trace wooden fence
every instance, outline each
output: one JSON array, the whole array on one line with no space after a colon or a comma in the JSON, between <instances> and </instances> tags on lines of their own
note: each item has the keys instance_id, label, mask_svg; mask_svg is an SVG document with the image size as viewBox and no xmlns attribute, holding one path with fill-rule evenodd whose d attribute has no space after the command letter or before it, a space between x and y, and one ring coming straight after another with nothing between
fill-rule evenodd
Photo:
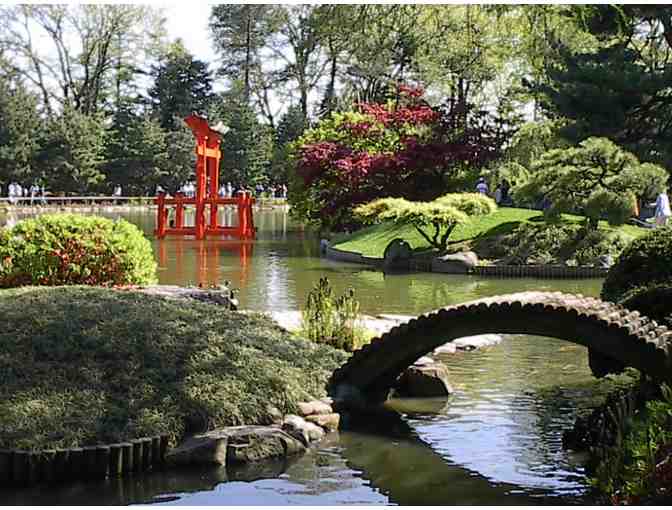
<instances>
[{"instance_id":1,"label":"wooden fence","mask_svg":"<svg viewBox=\"0 0 672 510\"><path fill-rule=\"evenodd\" d=\"M66 449L33 451L17 450L0 450L0 485L23 486L62 481L104 479L108 477L119 477L160 467L164 464L168 443L168 434L138 439L128 442Z\"/></svg>"}]
</instances>

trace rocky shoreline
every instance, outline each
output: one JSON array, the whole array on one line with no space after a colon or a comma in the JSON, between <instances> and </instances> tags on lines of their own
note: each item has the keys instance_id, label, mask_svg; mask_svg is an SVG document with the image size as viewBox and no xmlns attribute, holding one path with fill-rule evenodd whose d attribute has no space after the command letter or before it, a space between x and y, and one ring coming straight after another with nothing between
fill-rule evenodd
<instances>
[{"instance_id":1,"label":"rocky shoreline","mask_svg":"<svg viewBox=\"0 0 672 510\"><path fill-rule=\"evenodd\" d=\"M329 398L323 398L298 403L298 414L283 415L279 410L270 407L269 414L274 417L271 425L246 425L227 427L193 435L167 453L165 462L169 465L201 465L238 466L251 463L289 458L303 453L327 434L338 430L341 422L338 403ZM394 392L394 396L413 397L448 397L453 391L449 381L447 368L443 363L430 356L423 356L403 373ZM168 285L156 285L134 289L169 299L196 300L230 308L226 291L220 292L216 289L187 288ZM456 339L437 348L431 355L436 356L489 347L502 341L501 335L487 334ZM360 325L379 336L393 328L415 318L411 315L379 314L374 316L365 315L360 318ZM263 313L285 331L296 332L301 329L301 312L297 310L267 312ZM255 313L250 310L239 313Z\"/></svg>"}]
</instances>

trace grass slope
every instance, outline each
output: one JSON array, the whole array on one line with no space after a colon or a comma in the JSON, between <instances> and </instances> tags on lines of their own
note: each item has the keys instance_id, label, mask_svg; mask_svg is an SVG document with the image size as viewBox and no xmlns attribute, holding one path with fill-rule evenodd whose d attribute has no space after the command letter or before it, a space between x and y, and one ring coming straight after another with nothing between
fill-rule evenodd
<instances>
[{"instance_id":1,"label":"grass slope","mask_svg":"<svg viewBox=\"0 0 672 510\"><path fill-rule=\"evenodd\" d=\"M387 245L395 238L401 238L407 241L415 251L429 249L427 242L412 226L398 226L392 223L385 223L365 228L353 233L335 237L332 244L334 248L345 251L359 253L365 256L381 258ZM505 234L512 231L523 222L536 221L543 221L543 214L537 210L513 208L499 208L496 212L490 215L478 217L467 223L456 227L450 238L451 243L463 242L491 236ZM625 225L618 227L612 227L601 221L598 228L609 231L617 231L632 238L638 237L648 232L648 230L629 225ZM563 221L571 223L579 223L584 221L584 217L572 215L562 214Z\"/></svg>"},{"instance_id":2,"label":"grass slope","mask_svg":"<svg viewBox=\"0 0 672 510\"><path fill-rule=\"evenodd\" d=\"M196 302L189 304L131 291L127 292L87 287L25 287L0 292L0 448L61 448L120 441L163 432L171 433L174 442L185 433L226 425L270 423L268 406L274 406L284 413L295 411L296 403L309 397L323 397L325 384L330 373L347 359L345 354L329 347L295 339L264 317L226 311L214 305Z\"/></svg>"}]
</instances>

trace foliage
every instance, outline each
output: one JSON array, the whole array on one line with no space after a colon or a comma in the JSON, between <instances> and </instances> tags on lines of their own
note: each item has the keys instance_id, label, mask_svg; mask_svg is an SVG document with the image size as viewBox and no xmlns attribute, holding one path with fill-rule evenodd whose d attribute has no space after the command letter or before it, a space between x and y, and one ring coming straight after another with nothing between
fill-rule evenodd
<instances>
[{"instance_id":1,"label":"foliage","mask_svg":"<svg viewBox=\"0 0 672 510\"><path fill-rule=\"evenodd\" d=\"M352 210L355 206L379 198L395 196L417 201L433 200L446 191L446 177L462 168L477 169L496 157L506 135L489 121L486 113L467 112L458 108L432 108L422 101L422 90L400 86L398 100L391 99L385 104L360 104L357 111L335 113L308 131L295 143L296 175L292 184L289 198L296 215L330 229L343 229L353 226Z\"/></svg>"},{"instance_id":2,"label":"foliage","mask_svg":"<svg viewBox=\"0 0 672 510\"><path fill-rule=\"evenodd\" d=\"M156 265L150 243L136 226L123 220L113 221L105 218L67 214L49 214L22 221L10 229L1 229L0 244L0 287L13 287L25 285L62 285L66 284L109 285L147 284L156 282Z\"/></svg>"},{"instance_id":3,"label":"foliage","mask_svg":"<svg viewBox=\"0 0 672 510\"><path fill-rule=\"evenodd\" d=\"M670 477L671 461L669 456L672 445L672 390L666 385L662 385L662 398L647 402L642 413L638 414L629 426L621 445L616 448L610 448L599 464L590 482L609 498L612 504L661 504L669 498L669 492L672 487Z\"/></svg>"},{"instance_id":4,"label":"foliage","mask_svg":"<svg viewBox=\"0 0 672 510\"><path fill-rule=\"evenodd\" d=\"M46 186L51 189L76 191L82 193L104 181L103 166L106 134L103 115L86 115L79 112L70 106L66 106L58 117L52 118L47 127L46 139L38 155L39 165L44 169L43 178Z\"/></svg>"},{"instance_id":5,"label":"foliage","mask_svg":"<svg viewBox=\"0 0 672 510\"><path fill-rule=\"evenodd\" d=\"M672 106L668 100L672 71L668 62L668 54L672 46L672 29L669 6L655 5L593 5L589 6L573 6L574 17L583 29L597 37L600 42L597 51L573 51L559 44L559 58L547 66L547 80L533 88L539 95L544 110L551 115L564 117L569 120L561 134L574 142L593 136L607 137L637 155L641 160L659 163L668 167L672 161L672 127L665 121L672 113Z\"/></svg>"},{"instance_id":6,"label":"foliage","mask_svg":"<svg viewBox=\"0 0 672 510\"><path fill-rule=\"evenodd\" d=\"M272 143L271 135L265 126L260 124L255 113L241 98L232 102L228 122L229 131L223 136L221 144L222 156L220 170L223 180L230 181L235 185L241 187L251 187L258 183L266 183L268 170L271 157Z\"/></svg>"},{"instance_id":7,"label":"foliage","mask_svg":"<svg viewBox=\"0 0 672 510\"><path fill-rule=\"evenodd\" d=\"M603 138L588 138L575 147L564 149L553 149L543 154L533 166L532 175L526 183L513 190L515 200L523 202L538 201L544 197L550 201L549 214L553 216L560 212L581 212L589 218L588 226L595 229L600 218L605 215L613 225L621 224L634 213L636 196L644 195L653 187L657 188L663 186L667 177L666 171L660 167L650 164L640 164L635 156L621 149L612 142Z\"/></svg>"},{"instance_id":8,"label":"foliage","mask_svg":"<svg viewBox=\"0 0 672 510\"><path fill-rule=\"evenodd\" d=\"M619 298L618 303L628 309L636 310L660 323L672 329L672 282L668 281L665 283L644 284L638 287L634 287L627 291Z\"/></svg>"},{"instance_id":9,"label":"foliage","mask_svg":"<svg viewBox=\"0 0 672 510\"><path fill-rule=\"evenodd\" d=\"M347 355L335 349L294 338L261 315L230 312L210 303L176 301L137 292L85 287L25 288L0 291L0 316L4 317L0 336L0 371L4 380L0 388L0 448L64 448L124 441L159 433L170 433L173 445L189 432L193 433L231 425L271 423L270 405L287 414L295 412L298 401L325 396L325 383L331 372L345 361Z\"/></svg>"},{"instance_id":10,"label":"foliage","mask_svg":"<svg viewBox=\"0 0 672 510\"><path fill-rule=\"evenodd\" d=\"M669 283L672 279L672 227L657 228L646 235L633 241L621 254L616 263L610 270L604 282L601 294L602 299L618 302L624 294L633 288L656 283Z\"/></svg>"},{"instance_id":11,"label":"foliage","mask_svg":"<svg viewBox=\"0 0 672 510\"><path fill-rule=\"evenodd\" d=\"M308 294L305 308L302 312L302 332L310 341L327 344L333 347L351 352L360 347L363 342L364 331L358 323L359 317L359 303L354 297L354 290L350 289L342 296L335 298L328 279L324 276Z\"/></svg>"},{"instance_id":12,"label":"foliage","mask_svg":"<svg viewBox=\"0 0 672 510\"><path fill-rule=\"evenodd\" d=\"M554 223L530 222L519 225L509 233L490 239L479 239L477 252L488 258L501 259L504 263L512 265L541 264L560 264L584 266L601 266L609 260L613 260L626 246L629 238L621 234L608 232L604 230L588 230L580 224L563 222Z\"/></svg>"},{"instance_id":13,"label":"foliage","mask_svg":"<svg viewBox=\"0 0 672 510\"><path fill-rule=\"evenodd\" d=\"M162 58L159 66L154 68L152 72L155 80L152 88L149 92L154 113L162 128L173 131L177 128L175 117L182 119L192 113L205 113L212 94L212 80L207 63L194 59L179 40L173 44Z\"/></svg>"},{"instance_id":14,"label":"foliage","mask_svg":"<svg viewBox=\"0 0 672 510\"><path fill-rule=\"evenodd\" d=\"M37 107L38 99L20 81L6 77L0 77L0 184L6 192L6 185L15 180L31 179L35 178L35 160L41 140L41 120L39 116Z\"/></svg>"},{"instance_id":15,"label":"foliage","mask_svg":"<svg viewBox=\"0 0 672 510\"><path fill-rule=\"evenodd\" d=\"M491 214L497 209L493 200L480 194L464 193L466 194L448 194L441 197L432 202L412 202L398 198L389 198L379 199L355 208L354 214L365 223L381 223L391 221L398 225L412 225L428 243L432 247L440 251L445 251L450 235L457 225L467 222L470 217ZM427 227L434 231L426 231Z\"/></svg>"},{"instance_id":16,"label":"foliage","mask_svg":"<svg viewBox=\"0 0 672 510\"><path fill-rule=\"evenodd\" d=\"M503 207L488 215L476 217L471 221L457 226L451 235L449 248L463 249L467 247L475 251L483 259L499 259L507 256L507 249L503 246L502 238L512 232L519 226L527 223L538 224L544 220L541 211L508 207ZM353 233L334 236L332 244L336 249L358 253L370 257L382 257L386 246L394 239L401 238L408 242L415 251L430 249L430 245L426 241L412 225L398 225L392 222L388 222L365 227ZM617 236L628 240L646 234L645 229L629 225L624 225L614 228L608 226L605 222L601 222L598 229L608 237ZM559 219L562 223L578 225L585 223L585 217L563 214Z\"/></svg>"}]
</instances>

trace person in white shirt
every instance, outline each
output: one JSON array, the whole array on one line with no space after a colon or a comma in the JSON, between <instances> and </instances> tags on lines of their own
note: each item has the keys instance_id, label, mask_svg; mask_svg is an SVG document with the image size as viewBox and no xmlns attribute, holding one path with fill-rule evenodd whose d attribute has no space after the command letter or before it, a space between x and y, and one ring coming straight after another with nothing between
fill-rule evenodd
<instances>
[{"instance_id":1,"label":"person in white shirt","mask_svg":"<svg viewBox=\"0 0 672 510\"><path fill-rule=\"evenodd\" d=\"M658 226L663 226L667 225L668 220L672 214L672 213L668 196L665 190L662 190L657 197L655 204L655 221Z\"/></svg>"},{"instance_id":2,"label":"person in white shirt","mask_svg":"<svg viewBox=\"0 0 672 510\"><path fill-rule=\"evenodd\" d=\"M476 187L477 192L486 195L488 194L489 190L488 186L483 177L481 177L480 179L479 177Z\"/></svg>"}]
</instances>

